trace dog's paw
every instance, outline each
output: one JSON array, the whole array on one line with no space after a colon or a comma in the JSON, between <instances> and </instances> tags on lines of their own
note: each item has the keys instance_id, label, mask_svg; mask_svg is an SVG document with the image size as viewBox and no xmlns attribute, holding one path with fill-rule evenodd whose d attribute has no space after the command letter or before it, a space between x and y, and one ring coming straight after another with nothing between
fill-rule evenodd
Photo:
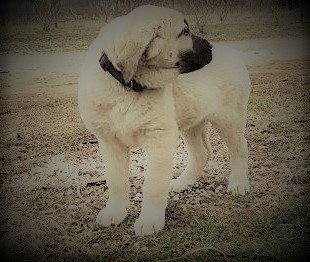
<instances>
[{"instance_id":1,"label":"dog's paw","mask_svg":"<svg viewBox=\"0 0 310 262\"><path fill-rule=\"evenodd\" d=\"M173 191L179 193L185 190L190 186L191 186L196 182L193 180L185 180L180 177L179 178L171 180L170 185L170 191Z\"/></svg>"},{"instance_id":2,"label":"dog's paw","mask_svg":"<svg viewBox=\"0 0 310 262\"><path fill-rule=\"evenodd\" d=\"M126 218L127 214L127 210L126 208L114 207L106 207L100 211L97 217L97 223L101 225L101 226L108 227L112 225L118 225Z\"/></svg>"},{"instance_id":3,"label":"dog's paw","mask_svg":"<svg viewBox=\"0 0 310 262\"><path fill-rule=\"evenodd\" d=\"M250 185L248 179L246 179L241 181L235 182L230 181L227 188L227 192L232 194L233 195L244 195L249 192L250 192Z\"/></svg>"},{"instance_id":4,"label":"dog's paw","mask_svg":"<svg viewBox=\"0 0 310 262\"><path fill-rule=\"evenodd\" d=\"M160 212L156 210L147 209L149 210L142 212L141 213L139 217L136 221L134 225L134 230L136 235L139 236L150 235L159 231L164 228L165 222L165 212Z\"/></svg>"}]
</instances>

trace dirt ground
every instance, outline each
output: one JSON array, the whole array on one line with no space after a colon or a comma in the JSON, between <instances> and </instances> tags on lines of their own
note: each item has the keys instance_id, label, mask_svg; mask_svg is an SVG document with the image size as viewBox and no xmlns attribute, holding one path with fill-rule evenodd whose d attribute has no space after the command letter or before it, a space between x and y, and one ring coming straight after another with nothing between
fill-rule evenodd
<instances>
[{"instance_id":1,"label":"dirt ground","mask_svg":"<svg viewBox=\"0 0 310 262\"><path fill-rule=\"evenodd\" d=\"M28 253L39 254L42 260L48 260L50 253L63 253L72 254L83 247L96 248L98 244L94 239L103 234L111 235L116 229L103 229L96 225L95 219L99 209L103 207L108 195L104 177L104 167L101 162L96 139L84 127L79 117L77 102L77 87L79 68L83 60L84 52L67 52L65 53L29 55L7 55L1 57L0 105L1 209L1 253L5 256ZM178 204L187 215L185 218L177 217L174 221L168 220L166 228L182 227L182 223L187 223L197 216L207 219L216 218L227 224L242 224L279 207L290 207L300 200L309 199L309 92L310 88L308 38L292 38L288 39L265 39L230 42L225 43L254 55L263 50L270 60L266 65L249 68L252 82L252 91L249 107L247 130L247 138L249 145L249 172L251 184L251 193L241 198L232 197L226 193L227 179L230 169L227 148L214 131L210 132L214 155L206 169L205 175L190 189L181 194L170 193L170 202ZM142 195L141 188L146 165L143 152L139 150L131 152L130 182L131 188L130 195L132 202L125 228L121 230L121 242L126 243L138 241L132 230L132 223L138 215ZM179 175L185 167L187 156L186 149L181 140L175 156L175 176ZM141 246L133 244L131 252L140 252Z\"/></svg>"}]
</instances>

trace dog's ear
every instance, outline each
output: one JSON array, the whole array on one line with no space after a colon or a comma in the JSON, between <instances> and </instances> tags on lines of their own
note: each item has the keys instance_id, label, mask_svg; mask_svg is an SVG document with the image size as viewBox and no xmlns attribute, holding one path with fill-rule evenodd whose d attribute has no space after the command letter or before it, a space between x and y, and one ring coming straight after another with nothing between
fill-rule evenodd
<instances>
[{"instance_id":1,"label":"dog's ear","mask_svg":"<svg viewBox=\"0 0 310 262\"><path fill-rule=\"evenodd\" d=\"M193 49L194 49L196 53L200 54L199 58L197 59L197 63L202 65L203 66L210 63L212 59L212 47L213 47L210 43L210 42L205 39L200 37L193 34L191 35L193 42Z\"/></svg>"},{"instance_id":2,"label":"dog's ear","mask_svg":"<svg viewBox=\"0 0 310 262\"><path fill-rule=\"evenodd\" d=\"M155 31L154 33L154 28L147 28L141 24L130 29L129 38L125 39L124 44L118 55L117 61L117 65L123 74L123 77L126 83L132 80L136 72L139 62L147 47L154 37Z\"/></svg>"}]
</instances>

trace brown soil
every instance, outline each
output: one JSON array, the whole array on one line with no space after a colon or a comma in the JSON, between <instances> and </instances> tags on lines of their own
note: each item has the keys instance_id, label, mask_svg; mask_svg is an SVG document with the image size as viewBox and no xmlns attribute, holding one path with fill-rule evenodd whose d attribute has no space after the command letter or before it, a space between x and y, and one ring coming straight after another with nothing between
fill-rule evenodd
<instances>
[{"instance_id":1,"label":"brown soil","mask_svg":"<svg viewBox=\"0 0 310 262\"><path fill-rule=\"evenodd\" d=\"M107 199L107 189L104 178L104 168L101 163L96 140L84 127L79 117L77 99L78 65L83 59L83 54L70 53L63 68L55 66L55 71L46 70L29 72L21 69L2 73L0 85L1 97L0 111L1 189L1 235L4 254L10 254L16 252L35 252L44 256L50 252L73 252L83 246L91 245L92 241L101 234L108 233L113 229L99 228L95 222L96 215ZM187 215L176 221L168 220L167 227L177 227L192 220L193 217L216 218L220 219L225 223L241 224L277 207L293 205L297 200L309 194L309 75L309 60L273 60L265 66L251 69L252 91L249 107L247 133L250 155L249 159L250 167L251 193L242 198L233 197L225 192L230 167L227 149L214 131L210 134L214 155L206 169L205 175L190 189L180 194L172 193L170 201L177 201ZM132 223L138 215L145 164L143 152L139 150L132 153L130 174L132 207L128 218ZM186 150L181 140L175 158L175 175L179 174L186 165ZM131 224L127 225L123 233L130 239L135 239ZM68 58L76 56L78 63Z\"/></svg>"}]
</instances>

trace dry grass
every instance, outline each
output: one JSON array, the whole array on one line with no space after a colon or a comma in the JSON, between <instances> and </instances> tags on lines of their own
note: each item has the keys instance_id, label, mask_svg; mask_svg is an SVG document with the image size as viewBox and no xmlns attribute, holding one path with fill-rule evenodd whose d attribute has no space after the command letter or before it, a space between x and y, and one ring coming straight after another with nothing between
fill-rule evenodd
<instances>
[{"instance_id":1,"label":"dry grass","mask_svg":"<svg viewBox=\"0 0 310 262\"><path fill-rule=\"evenodd\" d=\"M274 61L265 67L251 71L253 89L250 101L247 131L250 153L250 173L252 188L251 193L240 198L225 193L229 171L229 156L225 146L215 132L210 133L214 154L204 176L191 188L181 194L171 193L167 213L166 228L161 233L148 237L135 237L132 228L139 211L145 163L142 151L132 152L130 186L132 203L128 217L118 228L100 228L95 222L96 215L107 199L107 189L103 176L104 172L95 140L84 128L78 115L75 88L66 94L49 92L29 95L2 95L0 112L1 122L1 209L1 255L13 261L63 261L67 259L77 261L122 261L171 260L185 261L207 259L214 261L259 261L300 260L309 251L309 163L308 154L309 132L308 128L309 114L309 82L308 75L309 61L298 60L294 61ZM177 176L183 169L186 163L186 154L181 140L175 160L175 172ZM45 78L38 85L56 80ZM4 88L10 88L10 83L2 83Z\"/></svg>"},{"instance_id":2,"label":"dry grass","mask_svg":"<svg viewBox=\"0 0 310 262\"><path fill-rule=\"evenodd\" d=\"M14 261L232 261L300 261L310 253L309 157L309 60L287 61L273 61L262 68L250 70L253 90L249 103L247 131L246 135L249 143L249 171L252 188L251 193L241 197L231 196L225 192L229 170L229 157L226 147L214 131L210 132L214 154L202 178L191 188L181 194L171 193L167 210L165 229L160 233L147 237L135 237L132 226L139 213L145 164L143 151L131 152L130 197L132 202L128 217L119 227L101 228L95 222L99 208L103 207L107 199L107 189L104 179L104 168L101 163L96 140L85 128L79 118L76 93L77 73L70 75L58 73L46 74L31 81L24 80L24 89L32 91L14 93L5 91L14 89L14 83L3 77L0 81L0 124L1 194L0 234L1 240L0 255L3 260ZM101 21L74 21L61 24L59 30L43 34L35 24L2 29L0 53L20 53L49 52L69 50L84 50L96 35L101 25ZM208 39L217 40L305 34L305 24L289 23L278 20L270 23L270 17L258 23L250 17L242 22L228 16L226 24L212 23L205 28ZM175 158L175 176L180 175L186 164L186 150L181 140Z\"/></svg>"},{"instance_id":3,"label":"dry grass","mask_svg":"<svg viewBox=\"0 0 310 262\"><path fill-rule=\"evenodd\" d=\"M17 53L28 54L40 52L52 52L69 51L86 50L92 41L97 35L99 30L105 21L99 19L95 20L85 20L72 20L60 22L58 29L53 29L47 32L43 32L41 26L38 24L12 25L0 27L0 54L9 53ZM213 41L234 40L239 40L248 38L265 38L272 37L309 35L308 22L300 23L298 10L273 12L269 11L234 10L228 13L225 20L221 22L216 14L203 14L200 21L204 26L204 34L208 39ZM198 25L193 15L188 14L186 18L189 22L193 31L198 32Z\"/></svg>"}]
</instances>

